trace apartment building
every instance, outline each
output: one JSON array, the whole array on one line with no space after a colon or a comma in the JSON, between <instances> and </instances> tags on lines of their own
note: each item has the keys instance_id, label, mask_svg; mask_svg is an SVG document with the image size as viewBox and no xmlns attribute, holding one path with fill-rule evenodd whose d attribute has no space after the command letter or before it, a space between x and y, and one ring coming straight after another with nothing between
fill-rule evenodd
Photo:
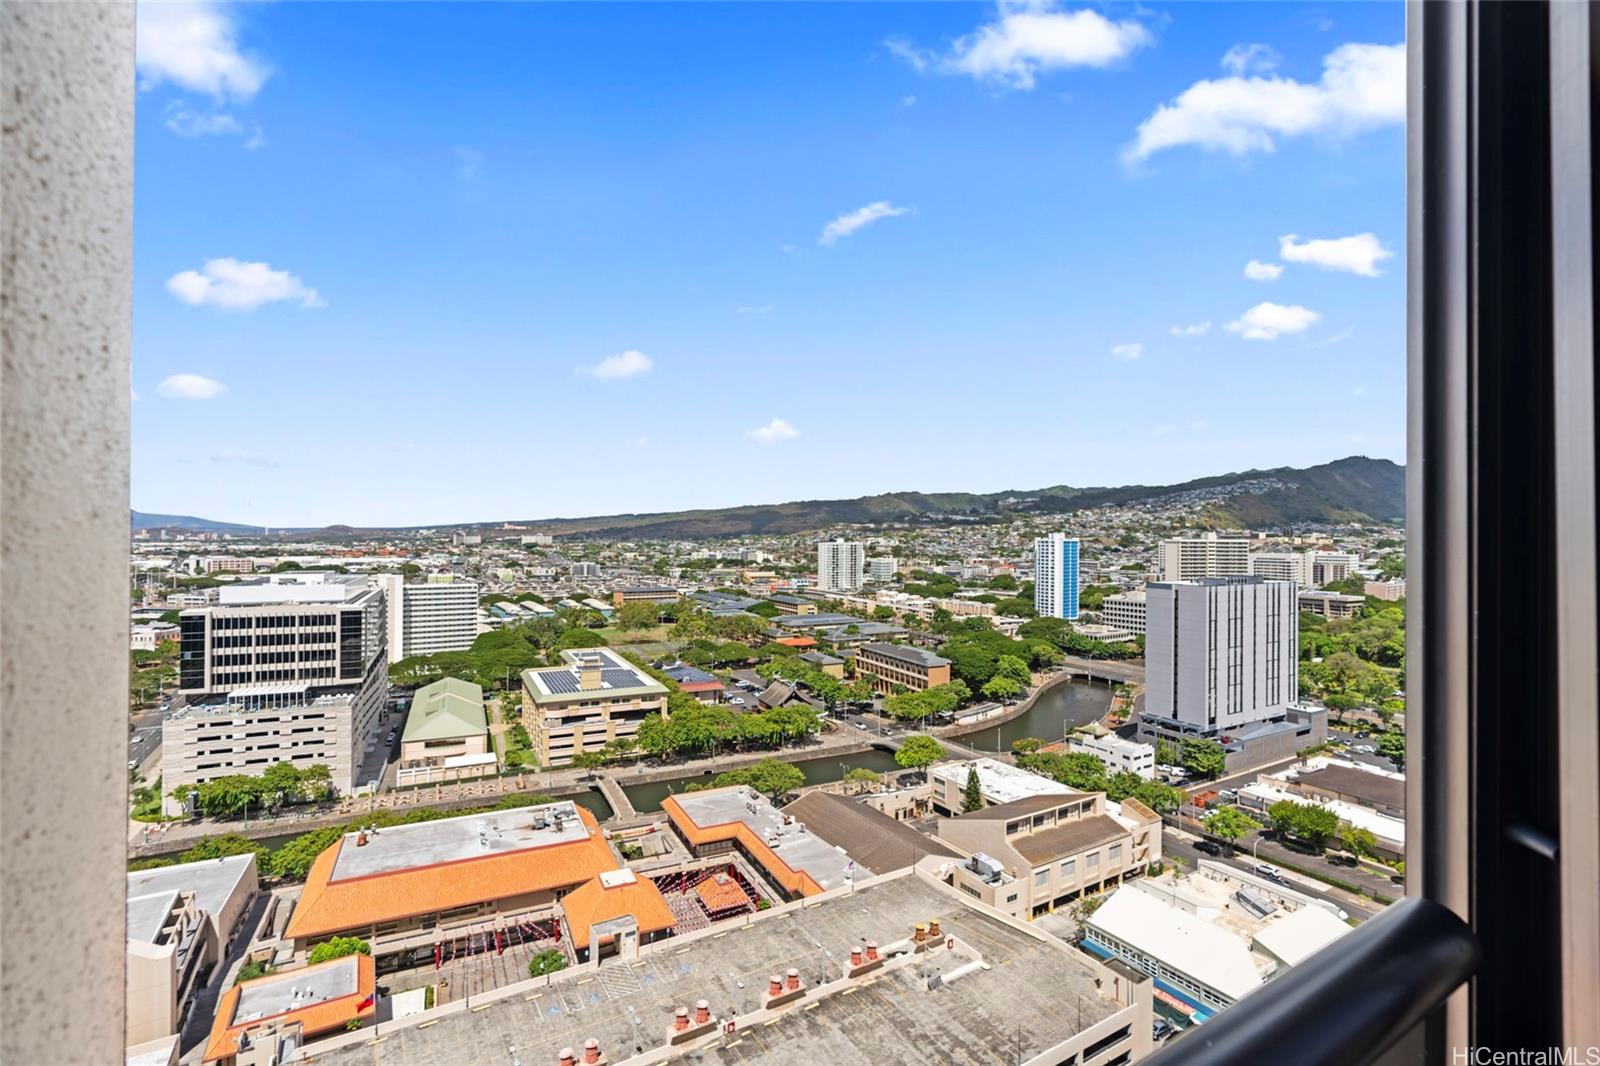
<instances>
[{"instance_id":1,"label":"apartment building","mask_svg":"<svg viewBox=\"0 0 1600 1066\"><path fill-rule=\"evenodd\" d=\"M1102 621L1106 625L1125 630L1132 634L1141 635L1146 632L1146 594L1143 588L1106 596L1103 600L1100 612Z\"/></svg>"},{"instance_id":2,"label":"apartment building","mask_svg":"<svg viewBox=\"0 0 1600 1066\"><path fill-rule=\"evenodd\" d=\"M877 583L890 583L897 579L898 571L897 560L890 556L875 556L867 559L867 580Z\"/></svg>"},{"instance_id":3,"label":"apartment building","mask_svg":"<svg viewBox=\"0 0 1600 1066\"><path fill-rule=\"evenodd\" d=\"M960 891L1014 917L1032 919L1137 875L1161 858L1161 817L1134 799L1111 805L1101 793L1071 793L1063 795L1038 795L939 820L937 837L970 857L951 871L952 884Z\"/></svg>"},{"instance_id":4,"label":"apartment building","mask_svg":"<svg viewBox=\"0 0 1600 1066\"><path fill-rule=\"evenodd\" d=\"M1079 541L1059 531L1034 540L1034 605L1037 616L1073 620L1079 616Z\"/></svg>"},{"instance_id":5,"label":"apartment building","mask_svg":"<svg viewBox=\"0 0 1600 1066\"><path fill-rule=\"evenodd\" d=\"M862 543L836 539L817 543L817 556L818 588L825 592L851 591L861 587L866 563L865 548Z\"/></svg>"},{"instance_id":6,"label":"apartment building","mask_svg":"<svg viewBox=\"0 0 1600 1066\"><path fill-rule=\"evenodd\" d=\"M225 587L216 606L184 610L180 615L179 708L163 725L162 774L166 791L234 774L259 774L274 762L287 761L299 766L327 763L335 790L346 795L355 788L363 756L374 736L387 685L387 609L383 590L370 587L365 577L319 573L276 574ZM168 795L168 814L181 814L182 805Z\"/></svg>"},{"instance_id":7,"label":"apartment building","mask_svg":"<svg viewBox=\"0 0 1600 1066\"><path fill-rule=\"evenodd\" d=\"M1148 691L1141 721L1162 721L1186 733L1208 736L1223 735L1248 724L1282 718L1298 699L1298 613L1294 583L1245 576L1156 583L1147 586L1146 670Z\"/></svg>"},{"instance_id":8,"label":"apartment building","mask_svg":"<svg viewBox=\"0 0 1600 1066\"><path fill-rule=\"evenodd\" d=\"M871 674L874 679L874 690L887 696L898 684L913 692L949 683L951 677L951 661L921 649L888 643L862 643L855 651L855 675Z\"/></svg>"},{"instance_id":9,"label":"apartment building","mask_svg":"<svg viewBox=\"0 0 1600 1066\"><path fill-rule=\"evenodd\" d=\"M254 853L128 873L127 878L126 921L126 1044L131 1046L177 1034L201 987L200 974L223 959L259 887Z\"/></svg>"},{"instance_id":10,"label":"apartment building","mask_svg":"<svg viewBox=\"0 0 1600 1066\"><path fill-rule=\"evenodd\" d=\"M1406 583L1404 578L1396 578L1385 581L1367 580L1364 585L1365 595L1392 602L1404 599L1406 594Z\"/></svg>"},{"instance_id":11,"label":"apartment building","mask_svg":"<svg viewBox=\"0 0 1600 1066\"><path fill-rule=\"evenodd\" d=\"M538 761L545 766L569 765L577 752L597 752L613 740L636 738L641 722L654 715L666 715L668 689L614 652L604 648L563 651L564 666L525 670L522 675L524 723L530 735Z\"/></svg>"},{"instance_id":12,"label":"apartment building","mask_svg":"<svg viewBox=\"0 0 1600 1066\"><path fill-rule=\"evenodd\" d=\"M480 587L474 582L455 579L451 574L430 575L424 583L406 583L402 574L375 575L373 580L384 590L388 614L388 660L391 664L407 657L470 649L476 638Z\"/></svg>"},{"instance_id":13,"label":"apartment building","mask_svg":"<svg viewBox=\"0 0 1600 1066\"><path fill-rule=\"evenodd\" d=\"M1153 779L1155 775L1155 750L1152 744L1126 740L1113 732L1102 736L1078 735L1068 741L1072 751L1093 755L1105 765L1108 774L1133 773L1145 779Z\"/></svg>"},{"instance_id":14,"label":"apartment building","mask_svg":"<svg viewBox=\"0 0 1600 1066\"><path fill-rule=\"evenodd\" d=\"M1304 588L1314 588L1347 578L1358 561L1354 555L1312 549L1298 552L1252 552L1249 556L1249 574L1272 580L1292 581Z\"/></svg>"},{"instance_id":15,"label":"apartment building","mask_svg":"<svg viewBox=\"0 0 1600 1066\"><path fill-rule=\"evenodd\" d=\"M1160 554L1160 575L1163 582L1192 581L1206 578L1245 575L1249 573L1248 540L1245 536L1220 536L1213 531L1200 536L1169 539L1162 542Z\"/></svg>"}]
</instances>

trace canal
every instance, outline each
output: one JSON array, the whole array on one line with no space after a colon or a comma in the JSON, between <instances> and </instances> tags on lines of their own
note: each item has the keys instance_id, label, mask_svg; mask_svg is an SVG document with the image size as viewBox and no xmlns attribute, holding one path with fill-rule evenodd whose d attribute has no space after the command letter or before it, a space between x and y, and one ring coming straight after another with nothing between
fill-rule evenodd
<instances>
[{"instance_id":1,"label":"canal","mask_svg":"<svg viewBox=\"0 0 1600 1066\"><path fill-rule=\"evenodd\" d=\"M998 726L979 724L961 735L964 742L978 750L1009 752L1014 741L1028 737L1036 737L1048 742L1060 740L1071 728L1087 725L1100 719L1108 710L1113 690L1105 682L1061 681L1042 693L1025 714Z\"/></svg>"},{"instance_id":2,"label":"canal","mask_svg":"<svg viewBox=\"0 0 1600 1066\"><path fill-rule=\"evenodd\" d=\"M861 767L882 773L900 770L891 753L875 749L866 751L851 754L794 761L783 759L804 773L806 784L811 785L837 781L850 769ZM624 791L637 811L644 813L658 811L667 795L682 791L685 785L692 782L708 782L714 774L696 773L660 781L624 786Z\"/></svg>"}]
</instances>

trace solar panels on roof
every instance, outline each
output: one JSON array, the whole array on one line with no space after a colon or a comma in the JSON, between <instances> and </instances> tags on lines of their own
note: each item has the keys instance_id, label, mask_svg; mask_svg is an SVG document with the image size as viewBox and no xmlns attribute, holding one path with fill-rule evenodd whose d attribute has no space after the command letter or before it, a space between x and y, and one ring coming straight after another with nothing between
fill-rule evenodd
<instances>
[{"instance_id":1,"label":"solar panels on roof","mask_svg":"<svg viewBox=\"0 0 1600 1066\"><path fill-rule=\"evenodd\" d=\"M538 676L547 690L554 695L574 694L582 691L580 681L569 669L553 669L539 672ZM648 680L641 677L630 670L616 667L602 667L601 672L602 689L620 689L640 687L649 684Z\"/></svg>"}]
</instances>

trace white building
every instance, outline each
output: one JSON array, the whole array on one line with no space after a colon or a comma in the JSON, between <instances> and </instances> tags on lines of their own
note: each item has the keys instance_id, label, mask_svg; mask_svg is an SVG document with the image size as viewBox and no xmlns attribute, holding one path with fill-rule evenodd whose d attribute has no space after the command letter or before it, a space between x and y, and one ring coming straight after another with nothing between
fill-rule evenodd
<instances>
[{"instance_id":1,"label":"white building","mask_svg":"<svg viewBox=\"0 0 1600 1066\"><path fill-rule=\"evenodd\" d=\"M554 542L554 536L547 534L532 534L520 536L520 544L523 546L551 546Z\"/></svg>"},{"instance_id":2,"label":"white building","mask_svg":"<svg viewBox=\"0 0 1600 1066\"><path fill-rule=\"evenodd\" d=\"M837 539L819 542L817 552L818 588L825 592L848 591L860 588L863 582L863 573L866 565L865 548L862 543Z\"/></svg>"},{"instance_id":3,"label":"white building","mask_svg":"<svg viewBox=\"0 0 1600 1066\"><path fill-rule=\"evenodd\" d=\"M1202 578L1244 575L1248 573L1248 541L1244 536L1222 537L1212 531L1201 536L1171 539L1161 542L1160 577L1165 582L1198 580Z\"/></svg>"},{"instance_id":4,"label":"white building","mask_svg":"<svg viewBox=\"0 0 1600 1066\"><path fill-rule=\"evenodd\" d=\"M384 591L370 587L367 578L318 572L274 575L225 587L216 606L184 610L180 615L179 708L163 724L162 774L168 814L182 813L182 803L169 797L172 790L234 774L258 774L277 761L303 767L320 762L329 766L334 790L347 794L356 786L364 752L376 746L377 723L387 688L387 612Z\"/></svg>"},{"instance_id":5,"label":"white building","mask_svg":"<svg viewBox=\"0 0 1600 1066\"><path fill-rule=\"evenodd\" d=\"M1126 630L1131 633L1143 635L1146 631L1146 594L1143 588L1107 596L1103 599L1100 614L1104 624Z\"/></svg>"},{"instance_id":6,"label":"white building","mask_svg":"<svg viewBox=\"0 0 1600 1066\"><path fill-rule=\"evenodd\" d=\"M962 800L969 775L975 768L978 774L980 795L985 806L996 806L1027 798L1073 794L1075 790L1050 778L988 757L974 760L945 762L928 767L928 779L932 789L931 799L937 813L954 814L962 812Z\"/></svg>"},{"instance_id":7,"label":"white building","mask_svg":"<svg viewBox=\"0 0 1600 1066\"><path fill-rule=\"evenodd\" d=\"M1342 553L1313 550L1298 552L1252 552L1249 556L1249 574L1272 580L1292 581L1304 588L1313 588L1348 577L1357 562L1356 556Z\"/></svg>"},{"instance_id":8,"label":"white building","mask_svg":"<svg viewBox=\"0 0 1600 1066\"><path fill-rule=\"evenodd\" d=\"M1079 616L1079 541L1059 531L1034 540L1034 605L1037 616L1073 620Z\"/></svg>"},{"instance_id":9,"label":"white building","mask_svg":"<svg viewBox=\"0 0 1600 1066\"><path fill-rule=\"evenodd\" d=\"M449 574L430 575L425 583L406 584L402 574L377 575L374 580L385 592L388 616L388 662L393 663L406 657L469 649L476 638L480 587L476 583L456 580Z\"/></svg>"},{"instance_id":10,"label":"white building","mask_svg":"<svg viewBox=\"0 0 1600 1066\"><path fill-rule=\"evenodd\" d=\"M154 651L161 643L179 640L179 625L167 622L156 621L143 625L130 626L130 650Z\"/></svg>"},{"instance_id":11,"label":"white building","mask_svg":"<svg viewBox=\"0 0 1600 1066\"><path fill-rule=\"evenodd\" d=\"M1146 650L1147 691L1143 719L1168 720L1188 732L1211 736L1249 724L1283 717L1298 699L1298 614L1295 584L1252 577L1204 578L1198 581L1153 583L1146 588L1147 609Z\"/></svg>"},{"instance_id":12,"label":"white building","mask_svg":"<svg viewBox=\"0 0 1600 1066\"><path fill-rule=\"evenodd\" d=\"M1155 774L1155 750L1153 745L1126 740L1114 733L1109 733L1101 737L1082 735L1071 738L1068 745L1075 751L1093 755L1106 766L1108 774L1133 773L1145 779L1153 779Z\"/></svg>"},{"instance_id":13,"label":"white building","mask_svg":"<svg viewBox=\"0 0 1600 1066\"><path fill-rule=\"evenodd\" d=\"M867 574L868 580L878 583L886 583L893 582L897 576L897 562L893 557L885 556L878 556L867 559Z\"/></svg>"}]
</instances>

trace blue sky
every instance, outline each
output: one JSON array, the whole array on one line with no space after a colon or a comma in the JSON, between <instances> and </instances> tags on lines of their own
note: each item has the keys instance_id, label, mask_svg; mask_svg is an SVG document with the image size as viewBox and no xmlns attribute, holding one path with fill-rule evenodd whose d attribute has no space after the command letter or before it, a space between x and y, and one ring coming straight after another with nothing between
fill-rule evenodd
<instances>
[{"instance_id":1,"label":"blue sky","mask_svg":"<svg viewBox=\"0 0 1600 1066\"><path fill-rule=\"evenodd\" d=\"M1404 247L1403 8L1398 4L1081 6L677 4L142 4L140 10L135 293L133 502L138 509L275 525L417 524L661 510L875 493L1170 482L1247 467L1308 464L1354 454L1404 458Z\"/></svg>"}]
</instances>

